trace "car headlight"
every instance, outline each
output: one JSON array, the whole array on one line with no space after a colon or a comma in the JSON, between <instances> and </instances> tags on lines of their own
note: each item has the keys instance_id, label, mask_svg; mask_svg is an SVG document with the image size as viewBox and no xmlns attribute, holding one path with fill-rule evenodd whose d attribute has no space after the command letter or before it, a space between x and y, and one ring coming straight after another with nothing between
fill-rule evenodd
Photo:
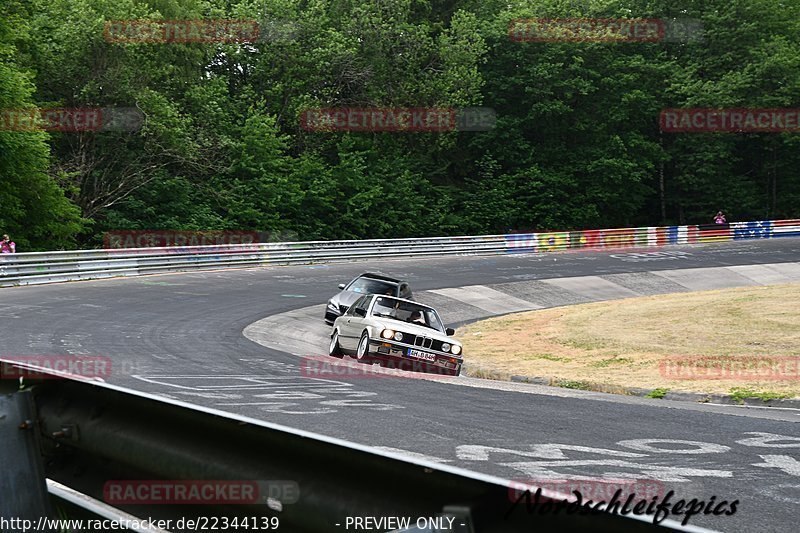
<instances>
[{"instance_id":1,"label":"car headlight","mask_svg":"<svg viewBox=\"0 0 800 533\"><path fill-rule=\"evenodd\" d=\"M460 354L462 349L461 346L455 345L453 345L452 348L451 353L455 355L456 355Z\"/></svg>"},{"instance_id":2,"label":"car headlight","mask_svg":"<svg viewBox=\"0 0 800 533\"><path fill-rule=\"evenodd\" d=\"M395 332L393 338L397 341L402 341L403 337L403 334L400 332Z\"/></svg>"},{"instance_id":3,"label":"car headlight","mask_svg":"<svg viewBox=\"0 0 800 533\"><path fill-rule=\"evenodd\" d=\"M447 343L443 343L441 349L443 352L447 352L450 350L451 346L451 345Z\"/></svg>"},{"instance_id":4,"label":"car headlight","mask_svg":"<svg viewBox=\"0 0 800 533\"><path fill-rule=\"evenodd\" d=\"M327 307L332 310L334 311L338 311L338 307L334 303L330 302L328 302Z\"/></svg>"},{"instance_id":5,"label":"car headlight","mask_svg":"<svg viewBox=\"0 0 800 533\"><path fill-rule=\"evenodd\" d=\"M388 329L384 329L381 334L382 337L386 339L392 339L395 334L396 333L392 330Z\"/></svg>"}]
</instances>

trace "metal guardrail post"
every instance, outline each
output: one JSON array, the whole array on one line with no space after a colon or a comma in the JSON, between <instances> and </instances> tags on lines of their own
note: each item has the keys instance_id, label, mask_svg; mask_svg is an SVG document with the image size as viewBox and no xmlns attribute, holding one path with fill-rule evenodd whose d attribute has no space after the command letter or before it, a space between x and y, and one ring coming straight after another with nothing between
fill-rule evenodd
<instances>
[{"instance_id":1,"label":"metal guardrail post","mask_svg":"<svg viewBox=\"0 0 800 533\"><path fill-rule=\"evenodd\" d=\"M40 518L52 516L49 496L46 487L35 411L30 390L17 392L4 392L0 394L0 466L0 530L4 533L25 531L20 521L28 521L36 525ZM39 531L49 532L54 530L42 527ZM18 382L10 381L11 385L18 387Z\"/></svg>"}]
</instances>

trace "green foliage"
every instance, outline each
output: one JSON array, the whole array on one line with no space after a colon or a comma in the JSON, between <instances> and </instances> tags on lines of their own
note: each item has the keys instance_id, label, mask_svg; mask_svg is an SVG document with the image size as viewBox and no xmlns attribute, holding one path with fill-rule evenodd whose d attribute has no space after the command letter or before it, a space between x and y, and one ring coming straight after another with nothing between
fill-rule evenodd
<instances>
[{"instance_id":1,"label":"green foliage","mask_svg":"<svg viewBox=\"0 0 800 533\"><path fill-rule=\"evenodd\" d=\"M790 398L793 395L789 394L772 392L767 391L761 392L748 388L735 387L730 389L731 397L733 400L741 404L744 404L744 399L751 398L759 399L765 402L776 399Z\"/></svg>"},{"instance_id":2,"label":"green foliage","mask_svg":"<svg viewBox=\"0 0 800 533\"><path fill-rule=\"evenodd\" d=\"M633 363L633 360L629 358L620 358L615 357L606 359L594 362L590 364L591 367L600 368L604 368L612 365Z\"/></svg>"},{"instance_id":3,"label":"green foliage","mask_svg":"<svg viewBox=\"0 0 800 533\"><path fill-rule=\"evenodd\" d=\"M666 395L669 390L668 388L658 388L649 392L645 397L649 398L658 399L663 399Z\"/></svg>"},{"instance_id":4,"label":"green foliage","mask_svg":"<svg viewBox=\"0 0 800 533\"><path fill-rule=\"evenodd\" d=\"M559 387L572 389L583 390L592 390L592 384L582 381L572 380L559 380L554 384Z\"/></svg>"},{"instance_id":5,"label":"green foliage","mask_svg":"<svg viewBox=\"0 0 800 533\"><path fill-rule=\"evenodd\" d=\"M56 182L47 174L49 159L48 136L45 132L25 131L0 131L0 233L8 233L16 243L18 252L48 249L74 248L74 237L84 226L78 208L69 202ZM0 110L20 110L34 107L32 97L34 90L30 75L15 62L16 48L15 40L25 39L28 28L24 21L25 13L22 3L12 2L4 5L0 14Z\"/></svg>"},{"instance_id":6,"label":"green foliage","mask_svg":"<svg viewBox=\"0 0 800 533\"><path fill-rule=\"evenodd\" d=\"M727 210L730 220L798 217L800 138L797 134L679 134L659 132L659 111L668 107L800 107L800 18L795 5L778 0L710 0L704 4L658 0L526 0L511 3L494 0L391 0L379 2L351 0L6 0L0 10L0 108L57 106L138 108L146 118L140 130L73 133L0 133L0 228L14 237L22 250L98 245L102 232L112 229L239 229L293 231L302 239L373 238L492 233L532 229L560 229L708 222L717 209ZM464 107L485 106L496 110L498 121L491 131L435 133L342 133L305 131L299 124L303 109L325 107ZM509 22L524 17L584 17L606 18L688 18L702 22L702 32L663 42L520 42L509 39ZM114 20L257 19L262 38L250 43L118 43L104 39L104 23Z\"/></svg>"}]
</instances>

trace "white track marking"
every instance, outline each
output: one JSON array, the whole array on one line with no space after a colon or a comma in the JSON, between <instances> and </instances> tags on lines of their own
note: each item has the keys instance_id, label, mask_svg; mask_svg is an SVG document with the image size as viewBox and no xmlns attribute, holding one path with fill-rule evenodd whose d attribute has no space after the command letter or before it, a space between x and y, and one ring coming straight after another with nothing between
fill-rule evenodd
<instances>
[{"instance_id":1,"label":"white track marking","mask_svg":"<svg viewBox=\"0 0 800 533\"><path fill-rule=\"evenodd\" d=\"M764 463L753 463L752 466L764 468L773 468L778 469L789 475L800 476L800 462L792 457L787 455L759 455L764 461Z\"/></svg>"},{"instance_id":2,"label":"white track marking","mask_svg":"<svg viewBox=\"0 0 800 533\"><path fill-rule=\"evenodd\" d=\"M628 440L618 441L618 445L640 451L651 453L661 453L691 455L695 454L716 453L724 453L731 449L727 446L711 443L685 440L665 439L632 439ZM665 448L659 448L653 445L656 443L686 445L690 446L690 448L675 449Z\"/></svg>"},{"instance_id":3,"label":"white track marking","mask_svg":"<svg viewBox=\"0 0 800 533\"><path fill-rule=\"evenodd\" d=\"M409 451L391 447L379 446L374 449L386 452L394 453L409 458L423 460L439 463L448 463L452 462L451 460Z\"/></svg>"},{"instance_id":4,"label":"white track marking","mask_svg":"<svg viewBox=\"0 0 800 533\"><path fill-rule=\"evenodd\" d=\"M777 434L762 432L746 432L747 435L758 435L755 437L751 437L735 441L741 445L755 447L788 448L800 448L800 437L790 436L786 436ZM774 441L789 441L782 443Z\"/></svg>"},{"instance_id":5,"label":"white track marking","mask_svg":"<svg viewBox=\"0 0 800 533\"><path fill-rule=\"evenodd\" d=\"M569 459L563 450L576 452L597 454L606 456L631 458L646 457L646 454L575 445L559 444L548 443L531 445L529 450L520 450L487 446L469 445L462 445L457 447L456 452L457 457L462 460L483 461L488 461L490 453L508 454L534 458L551 459Z\"/></svg>"},{"instance_id":6,"label":"white track marking","mask_svg":"<svg viewBox=\"0 0 800 533\"><path fill-rule=\"evenodd\" d=\"M733 472L724 470L691 468L652 465L621 460L607 459L609 460L580 460L558 461L542 461L507 463L500 463L501 466L505 466L521 472L532 480L545 476L547 480L556 478L561 474L549 468L566 468L592 466L612 466L616 468L632 469L645 475L649 479L665 482L687 482L692 477L702 477L733 478Z\"/></svg>"},{"instance_id":7,"label":"white track marking","mask_svg":"<svg viewBox=\"0 0 800 533\"><path fill-rule=\"evenodd\" d=\"M774 499L774 500L795 505L800 505L800 485L796 484L780 484L764 488L758 490L758 493L763 495L770 499ZM794 491L797 496L793 498L787 495L787 493L791 492Z\"/></svg>"}]
</instances>

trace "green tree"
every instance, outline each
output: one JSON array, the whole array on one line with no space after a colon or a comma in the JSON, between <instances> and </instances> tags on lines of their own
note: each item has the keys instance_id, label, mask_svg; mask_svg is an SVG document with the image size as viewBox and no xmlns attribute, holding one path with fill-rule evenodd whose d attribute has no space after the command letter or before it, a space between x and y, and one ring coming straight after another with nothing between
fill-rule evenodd
<instances>
[{"instance_id":1,"label":"green tree","mask_svg":"<svg viewBox=\"0 0 800 533\"><path fill-rule=\"evenodd\" d=\"M66 198L63 191L47 174L49 159L48 135L40 131L15 131L12 122L16 110L34 108L32 97L34 90L31 74L20 67L15 60L17 44L31 38L26 20L28 13L23 2L12 1L3 4L0 10L0 112L6 112L6 124L0 131L0 232L10 234L16 243L18 252L74 247L76 234L84 228L79 209Z\"/></svg>"}]
</instances>

